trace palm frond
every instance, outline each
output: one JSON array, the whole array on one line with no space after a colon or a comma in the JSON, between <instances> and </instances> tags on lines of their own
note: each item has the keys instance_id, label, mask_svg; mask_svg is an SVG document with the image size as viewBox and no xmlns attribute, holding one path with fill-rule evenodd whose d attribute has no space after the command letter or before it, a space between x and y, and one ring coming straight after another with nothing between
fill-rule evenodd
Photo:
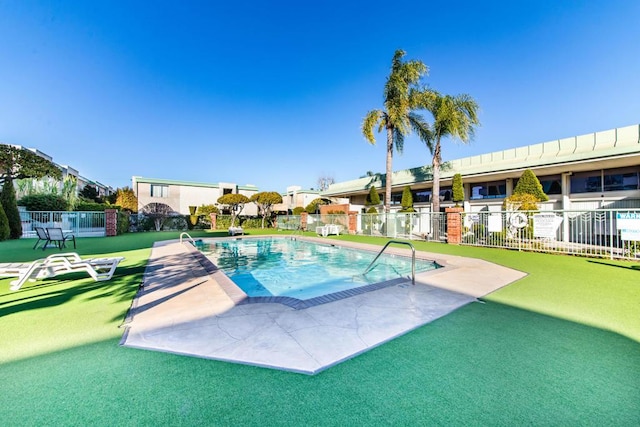
<instances>
[{"instance_id":1,"label":"palm frond","mask_svg":"<svg viewBox=\"0 0 640 427\"><path fill-rule=\"evenodd\" d=\"M412 129L420 139L422 141L423 141L431 153L433 154L434 148L434 136L429 124L421 115L413 112L409 114L409 120Z\"/></svg>"},{"instance_id":2,"label":"palm frond","mask_svg":"<svg viewBox=\"0 0 640 427\"><path fill-rule=\"evenodd\" d=\"M363 120L362 125L362 132L366 140L371 144L375 144L375 138L373 130L377 123L382 124L384 113L380 110L370 110L366 115ZM380 126L377 131L380 132Z\"/></svg>"},{"instance_id":3,"label":"palm frond","mask_svg":"<svg viewBox=\"0 0 640 427\"><path fill-rule=\"evenodd\" d=\"M397 152L401 154L403 152L404 138L404 133L399 130L400 129L394 128L393 133L394 144Z\"/></svg>"}]
</instances>

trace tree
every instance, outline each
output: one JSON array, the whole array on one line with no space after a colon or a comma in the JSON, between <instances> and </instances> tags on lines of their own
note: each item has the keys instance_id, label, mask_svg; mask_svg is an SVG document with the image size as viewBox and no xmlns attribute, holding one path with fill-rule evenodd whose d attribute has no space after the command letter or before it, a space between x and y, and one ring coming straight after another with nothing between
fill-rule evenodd
<instances>
[{"instance_id":1,"label":"tree","mask_svg":"<svg viewBox=\"0 0 640 427\"><path fill-rule=\"evenodd\" d=\"M32 195L23 197L19 200L19 204L25 207L29 211L66 211L68 208L68 201L61 196L52 194L34 194Z\"/></svg>"},{"instance_id":2,"label":"tree","mask_svg":"<svg viewBox=\"0 0 640 427\"><path fill-rule=\"evenodd\" d=\"M319 177L317 182L318 184L318 190L323 191L327 190L330 185L335 183L335 179L333 177L327 176L322 176L320 177Z\"/></svg>"},{"instance_id":3,"label":"tree","mask_svg":"<svg viewBox=\"0 0 640 427\"><path fill-rule=\"evenodd\" d=\"M413 198L410 187L409 186L405 186L403 190L402 198L401 200L401 204L402 208L400 212L410 213L411 212L415 212L415 209L413 207Z\"/></svg>"},{"instance_id":4,"label":"tree","mask_svg":"<svg viewBox=\"0 0 640 427\"><path fill-rule=\"evenodd\" d=\"M380 204L381 203L379 195L377 192L376 188L372 186L370 189L369 193L365 200L365 205L368 206L376 206Z\"/></svg>"},{"instance_id":5,"label":"tree","mask_svg":"<svg viewBox=\"0 0 640 427\"><path fill-rule=\"evenodd\" d=\"M2 204L0 204L0 241L3 241L8 239L10 235L10 231L9 222L4 210L2 206Z\"/></svg>"},{"instance_id":6,"label":"tree","mask_svg":"<svg viewBox=\"0 0 640 427\"><path fill-rule=\"evenodd\" d=\"M231 227L235 227L235 219L240 213L243 209L245 204L250 202L249 198L242 194L225 194L217 199L218 204L226 205L231 213L232 219L231 223Z\"/></svg>"},{"instance_id":7,"label":"tree","mask_svg":"<svg viewBox=\"0 0 640 427\"><path fill-rule=\"evenodd\" d=\"M13 183L14 180L29 178L34 178L39 179L48 176L60 180L62 176L61 170L54 164L50 161L28 150L3 144L0 144L0 184L2 184L2 204L9 223L10 231L10 237L14 239L20 238L22 230Z\"/></svg>"},{"instance_id":8,"label":"tree","mask_svg":"<svg viewBox=\"0 0 640 427\"><path fill-rule=\"evenodd\" d=\"M54 164L50 161L28 150L3 144L0 144L0 184L4 184L4 180L13 180L29 178L41 179L48 176L57 180L62 180L62 175L61 170Z\"/></svg>"},{"instance_id":9,"label":"tree","mask_svg":"<svg viewBox=\"0 0 640 427\"><path fill-rule=\"evenodd\" d=\"M518 181L514 190L512 194L530 194L535 196L537 200L541 202L549 200L547 195L545 194L541 184L534 172L527 168L523 173Z\"/></svg>"},{"instance_id":10,"label":"tree","mask_svg":"<svg viewBox=\"0 0 640 427\"><path fill-rule=\"evenodd\" d=\"M213 213L218 214L219 210L214 204L210 204L208 205L202 205L197 208L196 213L202 223L209 227L211 226L211 218L210 214Z\"/></svg>"},{"instance_id":11,"label":"tree","mask_svg":"<svg viewBox=\"0 0 640 427\"><path fill-rule=\"evenodd\" d=\"M173 209L169 206L165 204L161 203L149 203L142 208L141 211L144 215L154 221L156 231L161 231L163 225L165 220L174 213Z\"/></svg>"},{"instance_id":12,"label":"tree","mask_svg":"<svg viewBox=\"0 0 640 427\"><path fill-rule=\"evenodd\" d=\"M19 239L22 235L22 224L16 198L15 189L12 180L5 180L0 195L0 204L3 208L7 219L10 231L9 238L12 239Z\"/></svg>"},{"instance_id":13,"label":"tree","mask_svg":"<svg viewBox=\"0 0 640 427\"><path fill-rule=\"evenodd\" d=\"M434 98L424 104L426 109L433 115L433 121L431 138L427 140L427 145L432 155L433 182L432 197L432 212L440 212L440 172L442 163L441 148L441 140L448 137L457 139L464 143L468 143L472 138L479 122L477 114L478 110L478 105L474 99L465 94L454 96L435 94Z\"/></svg>"},{"instance_id":14,"label":"tree","mask_svg":"<svg viewBox=\"0 0 640 427\"><path fill-rule=\"evenodd\" d=\"M138 200L133 190L127 187L117 189L116 193L115 204L126 210L136 214L138 210Z\"/></svg>"},{"instance_id":15,"label":"tree","mask_svg":"<svg viewBox=\"0 0 640 427\"><path fill-rule=\"evenodd\" d=\"M320 198L317 198L313 200L305 207L304 211L305 211L310 214L316 213L319 205L324 205L326 204L325 200L324 200Z\"/></svg>"},{"instance_id":16,"label":"tree","mask_svg":"<svg viewBox=\"0 0 640 427\"><path fill-rule=\"evenodd\" d=\"M271 214L271 209L274 204L278 204L283 202L282 196L277 192L260 192L251 196L250 201L256 204L262 216L262 223L261 228L265 229L264 226L265 218Z\"/></svg>"},{"instance_id":17,"label":"tree","mask_svg":"<svg viewBox=\"0 0 640 427\"><path fill-rule=\"evenodd\" d=\"M367 113L362 124L362 131L365 138L370 144L375 144L374 127L380 132L384 129L387 137L386 154L385 198L384 202L385 212L389 213L390 209L392 182L392 162L394 146L397 152L402 153L404 137L413 131L425 142L431 138L429 126L420 115L413 111L424 107L431 101L432 91L418 87L419 80L427 74L428 68L423 62L416 60L405 62L401 61L406 53L402 50L397 50L392 60L391 71L384 88L384 110L372 110Z\"/></svg>"},{"instance_id":18,"label":"tree","mask_svg":"<svg viewBox=\"0 0 640 427\"><path fill-rule=\"evenodd\" d=\"M89 201L101 203L103 201L102 200L99 195L97 188L91 185L85 185L80 192L80 196L85 199Z\"/></svg>"},{"instance_id":19,"label":"tree","mask_svg":"<svg viewBox=\"0 0 640 427\"><path fill-rule=\"evenodd\" d=\"M511 196L505 198L503 205L506 210L538 210L538 202L548 201L548 197L545 193L540 182L532 170L527 169L522 174Z\"/></svg>"},{"instance_id":20,"label":"tree","mask_svg":"<svg viewBox=\"0 0 640 427\"><path fill-rule=\"evenodd\" d=\"M464 191L462 178L461 174L457 173L453 176L452 189L453 194L452 199L456 204L456 206L459 206L459 203L464 201Z\"/></svg>"}]
</instances>

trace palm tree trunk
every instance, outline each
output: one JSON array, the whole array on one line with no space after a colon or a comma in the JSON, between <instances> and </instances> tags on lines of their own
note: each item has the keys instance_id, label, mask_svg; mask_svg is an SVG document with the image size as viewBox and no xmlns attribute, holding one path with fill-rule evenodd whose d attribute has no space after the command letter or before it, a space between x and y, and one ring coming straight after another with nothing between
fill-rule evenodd
<instances>
[{"instance_id":1,"label":"palm tree trunk","mask_svg":"<svg viewBox=\"0 0 640 427\"><path fill-rule=\"evenodd\" d=\"M432 196L432 211L436 213L440 211L440 201L439 197L440 187L440 177L441 155L441 151L440 138L438 138L435 145L434 150L432 164L433 168L432 173L433 177Z\"/></svg>"},{"instance_id":2,"label":"palm tree trunk","mask_svg":"<svg viewBox=\"0 0 640 427\"><path fill-rule=\"evenodd\" d=\"M433 155L432 166L433 181L432 192L432 219L433 235L434 239L439 240L440 236L440 200L439 196L440 190L440 176L441 152L440 137L437 137Z\"/></svg>"},{"instance_id":3,"label":"palm tree trunk","mask_svg":"<svg viewBox=\"0 0 640 427\"><path fill-rule=\"evenodd\" d=\"M391 195L392 183L392 168L393 146L393 127L387 127L387 145L386 168L386 179L384 207L386 213L390 212Z\"/></svg>"}]
</instances>

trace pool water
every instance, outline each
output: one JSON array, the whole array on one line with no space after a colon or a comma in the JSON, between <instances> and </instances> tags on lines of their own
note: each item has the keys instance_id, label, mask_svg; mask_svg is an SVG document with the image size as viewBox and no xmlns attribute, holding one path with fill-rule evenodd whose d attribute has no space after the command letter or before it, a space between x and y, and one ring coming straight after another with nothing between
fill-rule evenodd
<instances>
[{"instance_id":1,"label":"pool water","mask_svg":"<svg viewBox=\"0 0 640 427\"><path fill-rule=\"evenodd\" d=\"M386 254L382 255L371 270L366 275L362 274L378 253L374 252L286 238L252 238L220 241L203 245L201 249L205 255L250 297L262 297L283 296L304 300L403 277L411 277L411 258ZM432 270L439 267L435 262L416 259L416 273Z\"/></svg>"}]
</instances>

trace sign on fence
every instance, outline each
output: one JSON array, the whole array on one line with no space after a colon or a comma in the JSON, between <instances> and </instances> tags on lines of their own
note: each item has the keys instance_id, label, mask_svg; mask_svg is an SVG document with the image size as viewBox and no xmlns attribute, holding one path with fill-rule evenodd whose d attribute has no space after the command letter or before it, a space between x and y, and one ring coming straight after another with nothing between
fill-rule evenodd
<instances>
[{"instance_id":1,"label":"sign on fence","mask_svg":"<svg viewBox=\"0 0 640 427\"><path fill-rule=\"evenodd\" d=\"M622 213L618 212L616 215L616 226L618 231L620 231L622 240L627 240L640 241L640 213Z\"/></svg>"},{"instance_id":2,"label":"sign on fence","mask_svg":"<svg viewBox=\"0 0 640 427\"><path fill-rule=\"evenodd\" d=\"M533 229L534 237L543 238L556 239L557 234L557 230L559 226L562 222L562 218L552 213L540 213L533 215Z\"/></svg>"}]
</instances>

